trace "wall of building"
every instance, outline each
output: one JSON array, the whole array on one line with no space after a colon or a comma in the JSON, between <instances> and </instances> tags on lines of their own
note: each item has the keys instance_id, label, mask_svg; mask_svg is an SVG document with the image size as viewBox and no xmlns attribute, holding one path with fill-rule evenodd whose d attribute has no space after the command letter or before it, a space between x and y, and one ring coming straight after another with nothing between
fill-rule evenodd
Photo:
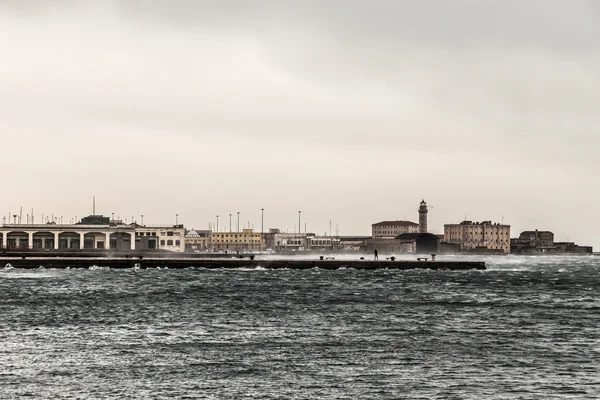
<instances>
[{"instance_id":1,"label":"wall of building","mask_svg":"<svg viewBox=\"0 0 600 400\"><path fill-rule=\"evenodd\" d=\"M213 232L211 235L211 242L209 246L216 251L223 251L227 250L234 251L258 251L263 250L266 246L263 239L263 235L259 232L255 232L251 229L243 229L242 232Z\"/></svg>"},{"instance_id":2,"label":"wall of building","mask_svg":"<svg viewBox=\"0 0 600 400\"><path fill-rule=\"evenodd\" d=\"M386 224L380 223L372 225L372 238L393 238L405 233L418 233L419 225L415 223L410 222L404 223L394 223L394 221L389 221L391 222Z\"/></svg>"},{"instance_id":3,"label":"wall of building","mask_svg":"<svg viewBox=\"0 0 600 400\"><path fill-rule=\"evenodd\" d=\"M510 253L510 225L494 224L488 221L480 223L474 223L470 221L464 221L459 224L448 224L444 225L444 241L448 243L454 243L460 245L461 250L466 251L485 248L491 250L499 250L505 253Z\"/></svg>"}]
</instances>

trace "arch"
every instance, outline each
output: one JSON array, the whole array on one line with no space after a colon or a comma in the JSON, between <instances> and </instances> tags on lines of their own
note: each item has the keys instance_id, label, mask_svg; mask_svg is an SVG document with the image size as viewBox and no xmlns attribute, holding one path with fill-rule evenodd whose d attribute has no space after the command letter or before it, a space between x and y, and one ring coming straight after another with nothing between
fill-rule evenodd
<instances>
[{"instance_id":1,"label":"arch","mask_svg":"<svg viewBox=\"0 0 600 400\"><path fill-rule=\"evenodd\" d=\"M33 236L33 242L32 244L34 249L54 249L54 244L55 236L53 232L45 231L38 231L33 233L32 238Z\"/></svg>"},{"instance_id":2,"label":"arch","mask_svg":"<svg viewBox=\"0 0 600 400\"><path fill-rule=\"evenodd\" d=\"M106 245L106 236L105 232L84 232L83 247L85 249L104 249Z\"/></svg>"},{"instance_id":3,"label":"arch","mask_svg":"<svg viewBox=\"0 0 600 400\"><path fill-rule=\"evenodd\" d=\"M131 249L131 233L127 232L112 232L110 235L110 249L124 249L128 250Z\"/></svg>"},{"instance_id":4,"label":"arch","mask_svg":"<svg viewBox=\"0 0 600 400\"><path fill-rule=\"evenodd\" d=\"M22 231L12 231L7 233L7 249L16 250L24 250L29 248L29 233Z\"/></svg>"},{"instance_id":5,"label":"arch","mask_svg":"<svg viewBox=\"0 0 600 400\"><path fill-rule=\"evenodd\" d=\"M70 232L60 232L58 235L58 249L66 250L71 249L80 249L81 247L80 238L80 234L77 232L68 231Z\"/></svg>"}]
</instances>

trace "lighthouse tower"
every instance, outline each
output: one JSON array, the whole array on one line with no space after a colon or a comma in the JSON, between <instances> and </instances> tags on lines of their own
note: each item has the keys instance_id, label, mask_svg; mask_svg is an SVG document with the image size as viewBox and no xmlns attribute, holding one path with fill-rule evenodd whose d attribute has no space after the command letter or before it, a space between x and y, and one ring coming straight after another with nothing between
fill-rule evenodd
<instances>
[{"instance_id":1,"label":"lighthouse tower","mask_svg":"<svg viewBox=\"0 0 600 400\"><path fill-rule=\"evenodd\" d=\"M428 229L427 222L427 217L428 209L427 204L424 199L423 201L422 199L418 212L419 212L419 233L427 233Z\"/></svg>"}]
</instances>

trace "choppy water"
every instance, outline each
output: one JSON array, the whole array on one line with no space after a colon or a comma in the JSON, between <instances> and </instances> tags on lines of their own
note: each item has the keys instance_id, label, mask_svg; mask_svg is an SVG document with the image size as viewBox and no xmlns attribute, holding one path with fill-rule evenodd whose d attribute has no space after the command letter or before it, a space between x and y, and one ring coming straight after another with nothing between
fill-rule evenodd
<instances>
[{"instance_id":1,"label":"choppy water","mask_svg":"<svg viewBox=\"0 0 600 400\"><path fill-rule=\"evenodd\" d=\"M600 257L561 258L500 257L487 259L489 271L450 272L446 271L269 270L14 270L0 270L0 398L103 398L107 399L160 398L385 399L600 399Z\"/></svg>"}]
</instances>

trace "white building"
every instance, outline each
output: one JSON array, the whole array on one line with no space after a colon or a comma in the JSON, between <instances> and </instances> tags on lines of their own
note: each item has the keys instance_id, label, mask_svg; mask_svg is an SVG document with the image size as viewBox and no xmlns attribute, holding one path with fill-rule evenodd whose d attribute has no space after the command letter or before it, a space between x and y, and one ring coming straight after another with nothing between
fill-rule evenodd
<instances>
[{"instance_id":1,"label":"white building","mask_svg":"<svg viewBox=\"0 0 600 400\"><path fill-rule=\"evenodd\" d=\"M111 250L159 249L180 252L185 250L184 238L185 230L182 225L148 226L143 226L135 224L124 224L120 221L109 221L107 217L97 216L90 216L81 220L87 223L69 224L58 224L54 223L40 224L4 224L0 225L1 248L12 250L61 250L98 249Z\"/></svg>"}]
</instances>

